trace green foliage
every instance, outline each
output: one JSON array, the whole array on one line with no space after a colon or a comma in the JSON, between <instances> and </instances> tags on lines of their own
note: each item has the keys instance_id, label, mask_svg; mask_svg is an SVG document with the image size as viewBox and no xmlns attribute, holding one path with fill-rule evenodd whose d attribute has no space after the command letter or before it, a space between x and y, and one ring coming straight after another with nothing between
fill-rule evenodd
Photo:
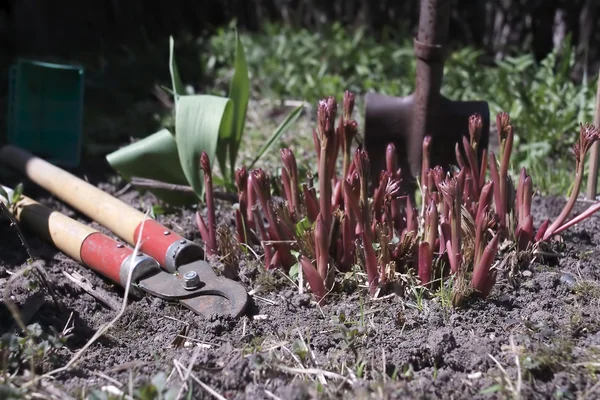
<instances>
[{"instance_id":1,"label":"green foliage","mask_svg":"<svg viewBox=\"0 0 600 400\"><path fill-rule=\"evenodd\" d=\"M4 334L0 339L0 358L4 360L3 365L7 370L3 372L10 372L33 366L37 368L45 361L53 364L57 361L55 357L57 350L63 347L67 339L66 336L48 334L44 332L39 324L35 323L26 327L27 331L25 335L21 336L11 332Z\"/></svg>"},{"instance_id":2,"label":"green foliage","mask_svg":"<svg viewBox=\"0 0 600 400\"><path fill-rule=\"evenodd\" d=\"M215 184L220 185L231 191L235 191L235 172L238 153L244 136L246 115L250 94L250 81L244 48L235 31L234 49L232 49L234 70L229 89L228 97L211 94L186 94L174 54L174 39L170 38L169 70L171 75L172 93L175 101L174 120L174 129L163 129L141 140L107 155L107 161L127 179L135 177L150 179L173 184L190 184L200 201L204 196L204 183L199 161L203 152L207 153L212 167L217 159L221 172L221 177L214 177ZM285 131L289 129L302 110L298 107L290 113L273 133L254 162L258 161L266 151ZM188 204L196 199L166 190L153 189L154 195L171 204Z\"/></svg>"},{"instance_id":3,"label":"green foliage","mask_svg":"<svg viewBox=\"0 0 600 400\"><path fill-rule=\"evenodd\" d=\"M576 140L579 122L592 122L596 81L591 80L580 85L573 82L570 75L575 62L575 49L568 37L561 47L538 63L532 54L516 56L507 55L504 59L493 62L487 61L481 52L471 48L464 48L452 53L446 63L442 93L449 98L459 100L484 100L489 103L491 117L502 111L510 113L515 129L514 158L512 167L514 174L523 166L533 171L546 171L544 181L539 182L541 189L563 194L567 189L571 179L564 176L562 169L548 169L547 162L550 157L559 165L567 163L570 170L574 162L570 151L566 151ZM320 31L297 29L276 25L266 25L261 32L242 35L249 71L252 78L252 92L254 97L270 97L306 100L313 104L328 93L340 93L347 89L361 95L371 91L403 97L414 90L416 64L410 35L391 35L380 40L365 34L363 29L344 30L338 23ZM210 78L218 82L231 74L229 70L234 39L230 30L222 30L205 43L207 50L200 54Z\"/></svg>"}]
</instances>

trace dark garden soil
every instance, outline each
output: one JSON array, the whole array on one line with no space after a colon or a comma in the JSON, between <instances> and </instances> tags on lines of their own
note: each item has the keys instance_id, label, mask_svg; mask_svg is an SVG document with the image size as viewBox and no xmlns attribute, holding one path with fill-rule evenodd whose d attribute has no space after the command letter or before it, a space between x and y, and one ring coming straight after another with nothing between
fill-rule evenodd
<instances>
[{"instance_id":1,"label":"dark garden soil","mask_svg":"<svg viewBox=\"0 0 600 400\"><path fill-rule=\"evenodd\" d=\"M396 296L373 300L348 277L344 290L320 309L312 302L309 294L299 294L297 289L281 272L266 273L253 255L240 259L240 279L252 294L248 314L238 320L223 318L203 319L187 309L150 297L128 303L125 313L106 334L93 344L70 370L55 375L51 385L78 399L111 386L129 394L129 387L140 388L163 371L169 387L178 388L183 380L193 387L193 398L215 398L198 381L228 399L299 399L322 398L389 399L480 399L497 398L560 399L600 398L597 369L600 365L600 271L598 264L600 237L600 219L595 217L563 234L564 243L551 246L558 256L546 255L545 259L525 262L509 276L510 262L501 263L498 282L488 300L474 300L457 310L444 304L442 295L420 300L416 295ZM12 301L21 309L27 324L39 323L45 333L60 332L73 325L66 347L53 351L53 356L37 366L40 374L66 364L100 327L118 314L66 278L63 272L80 273L101 297L120 307L123 291L55 250L28 231L24 231L29 246L43 262L49 285L31 286L33 275L16 279L9 289ZM14 230L4 220L0 227L0 287L5 293L10 275L26 265L27 255ZM156 202L153 196L111 185L105 166L94 162L86 166L90 181L143 211ZM190 239L200 242L191 209L158 216L159 221ZM29 183L25 194L84 223L91 222ZM545 217L555 217L564 203L563 199L536 198L533 209L537 226ZM14 321L4 304L0 309L0 334L10 330ZM233 226L229 205L221 202L220 224ZM185 379L187 365L192 365L191 376ZM93 222L91 226L107 232ZM87 171L75 171L81 177Z\"/></svg>"}]
</instances>

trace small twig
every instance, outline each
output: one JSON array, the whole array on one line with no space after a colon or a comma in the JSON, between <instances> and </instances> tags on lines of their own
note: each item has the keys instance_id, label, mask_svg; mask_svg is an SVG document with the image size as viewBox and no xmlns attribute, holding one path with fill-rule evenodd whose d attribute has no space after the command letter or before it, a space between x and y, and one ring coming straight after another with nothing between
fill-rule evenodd
<instances>
[{"instance_id":1,"label":"small twig","mask_svg":"<svg viewBox=\"0 0 600 400\"><path fill-rule=\"evenodd\" d=\"M101 372L97 371L91 371L91 373L100 377L118 386L118 387L122 387L123 385L124 384L115 379Z\"/></svg>"},{"instance_id":2,"label":"small twig","mask_svg":"<svg viewBox=\"0 0 600 400\"><path fill-rule=\"evenodd\" d=\"M277 365L274 367L284 372L292 373L296 374L317 375L317 376L322 375L332 379L339 379L344 381L352 385L354 383L351 379L341 375L333 372L315 368L308 368L304 369L289 367L281 365Z\"/></svg>"},{"instance_id":3,"label":"small twig","mask_svg":"<svg viewBox=\"0 0 600 400\"><path fill-rule=\"evenodd\" d=\"M106 306L114 311L119 310L119 304L111 299L106 298L101 295L95 290L94 290L90 284L81 280L65 271L61 272L72 282L78 286L89 294L97 300Z\"/></svg>"},{"instance_id":4,"label":"small twig","mask_svg":"<svg viewBox=\"0 0 600 400\"><path fill-rule=\"evenodd\" d=\"M204 389L212 395L217 399L220 400L225 400L227 399L218 393L213 389L201 381L192 373L190 373L190 377L195 381Z\"/></svg>"},{"instance_id":5,"label":"small twig","mask_svg":"<svg viewBox=\"0 0 600 400\"><path fill-rule=\"evenodd\" d=\"M274 394L270 391L266 389L264 389L264 392L266 396L275 400L282 400L282 399Z\"/></svg>"},{"instance_id":6,"label":"small twig","mask_svg":"<svg viewBox=\"0 0 600 400\"><path fill-rule=\"evenodd\" d=\"M134 177L130 180L132 185L140 188L151 189L158 189L182 192L185 193L195 193L192 187L186 185L172 184L155 180L144 178ZM224 192L218 191L214 191L215 198L232 203L238 203L238 195L233 193Z\"/></svg>"}]
</instances>

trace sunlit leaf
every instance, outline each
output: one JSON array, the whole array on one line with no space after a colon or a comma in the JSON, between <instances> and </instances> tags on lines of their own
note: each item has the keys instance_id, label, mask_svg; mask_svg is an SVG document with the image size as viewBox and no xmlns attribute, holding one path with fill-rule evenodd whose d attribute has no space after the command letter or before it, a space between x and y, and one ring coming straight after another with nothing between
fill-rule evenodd
<instances>
[{"instance_id":1,"label":"sunlit leaf","mask_svg":"<svg viewBox=\"0 0 600 400\"><path fill-rule=\"evenodd\" d=\"M177 104L178 96L184 95L184 88L179 72L174 55L174 40L172 36L170 38L169 63L169 68L171 76L172 83L175 101L175 104Z\"/></svg>"},{"instance_id":2,"label":"sunlit leaf","mask_svg":"<svg viewBox=\"0 0 600 400\"><path fill-rule=\"evenodd\" d=\"M230 84L229 96L233 103L233 129L230 137L229 156L230 168L229 175L233 178L235 171L235 164L240 146L243 136L247 110L250 94L250 84L248 68L244 49L238 33L236 31L236 44L235 65L234 74ZM223 171L224 176L226 171Z\"/></svg>"},{"instance_id":3,"label":"sunlit leaf","mask_svg":"<svg viewBox=\"0 0 600 400\"><path fill-rule=\"evenodd\" d=\"M128 181L133 177L137 177L151 179L174 184L187 185L187 180L180 163L176 140L168 129L164 129L136 142L115 151L106 156L108 163L114 168ZM189 204L197 199L192 195L159 189L150 189L152 193L160 199L174 205Z\"/></svg>"},{"instance_id":4,"label":"sunlit leaf","mask_svg":"<svg viewBox=\"0 0 600 400\"><path fill-rule=\"evenodd\" d=\"M177 133L176 140L181 167L189 184L201 199L203 194L203 183L200 165L200 156L205 150L213 166L220 137L225 132L231 132L232 116L232 103L230 99L211 95L193 95L191 96L180 96L177 104L175 129Z\"/></svg>"}]
</instances>

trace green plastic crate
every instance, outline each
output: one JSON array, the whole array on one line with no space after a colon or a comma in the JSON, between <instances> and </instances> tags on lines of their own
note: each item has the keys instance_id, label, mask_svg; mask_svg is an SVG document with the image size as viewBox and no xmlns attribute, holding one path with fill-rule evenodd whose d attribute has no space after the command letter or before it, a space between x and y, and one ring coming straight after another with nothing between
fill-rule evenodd
<instances>
[{"instance_id":1,"label":"green plastic crate","mask_svg":"<svg viewBox=\"0 0 600 400\"><path fill-rule=\"evenodd\" d=\"M10 68L8 112L7 142L25 149L54 164L66 167L75 167L79 165L81 156L84 84L84 70L81 66L53 64L32 60L20 59Z\"/></svg>"}]
</instances>

